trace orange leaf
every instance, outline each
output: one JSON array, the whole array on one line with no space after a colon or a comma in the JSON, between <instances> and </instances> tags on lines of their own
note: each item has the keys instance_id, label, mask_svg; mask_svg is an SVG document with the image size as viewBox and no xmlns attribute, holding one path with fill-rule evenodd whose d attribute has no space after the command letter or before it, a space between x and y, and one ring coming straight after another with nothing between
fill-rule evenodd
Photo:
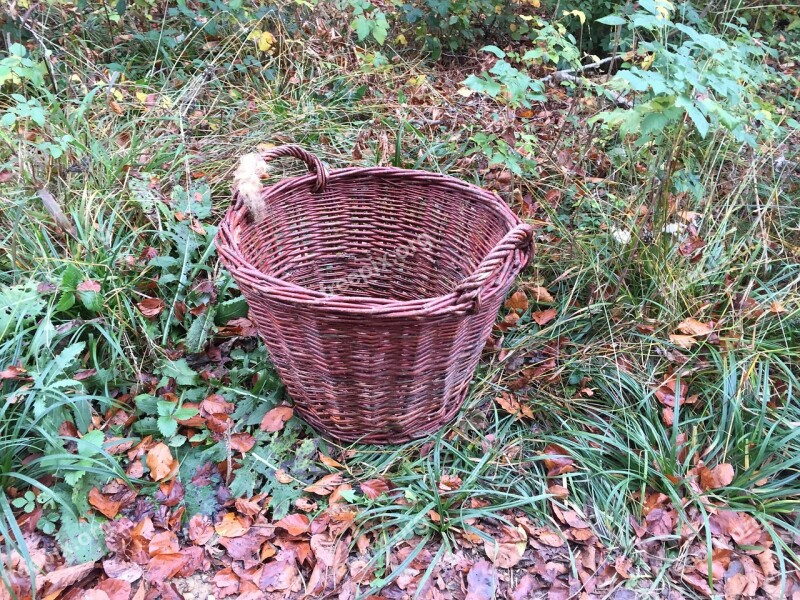
<instances>
[{"instance_id":1,"label":"orange leaf","mask_svg":"<svg viewBox=\"0 0 800 600\"><path fill-rule=\"evenodd\" d=\"M325 496L330 495L336 487L338 487L343 481L341 474L336 473L324 476L320 480L313 484L304 488L304 491L318 495Z\"/></svg>"},{"instance_id":2,"label":"orange leaf","mask_svg":"<svg viewBox=\"0 0 800 600\"><path fill-rule=\"evenodd\" d=\"M387 483L384 479L372 479L359 484L362 492L369 498L374 500L390 490Z\"/></svg>"},{"instance_id":3,"label":"orange leaf","mask_svg":"<svg viewBox=\"0 0 800 600\"><path fill-rule=\"evenodd\" d=\"M332 468L344 468L344 465L332 458L326 455L319 451L319 460L325 465Z\"/></svg>"},{"instance_id":4,"label":"orange leaf","mask_svg":"<svg viewBox=\"0 0 800 600\"><path fill-rule=\"evenodd\" d=\"M214 533L214 529L211 524L210 519L204 515L197 514L191 517L188 530L189 538L195 545L203 545L210 540Z\"/></svg>"},{"instance_id":5,"label":"orange leaf","mask_svg":"<svg viewBox=\"0 0 800 600\"><path fill-rule=\"evenodd\" d=\"M171 531L164 531L154 535L149 544L148 549L151 556L155 556L159 554L169 554L178 553L180 549L179 543L176 534Z\"/></svg>"},{"instance_id":6,"label":"orange leaf","mask_svg":"<svg viewBox=\"0 0 800 600\"><path fill-rule=\"evenodd\" d=\"M690 335L670 334L669 337L671 342L677 346L687 349L690 349L693 344L698 343L694 337Z\"/></svg>"},{"instance_id":7,"label":"orange leaf","mask_svg":"<svg viewBox=\"0 0 800 600\"><path fill-rule=\"evenodd\" d=\"M151 478L155 481L160 481L171 477L176 473L179 465L178 461L173 458L169 449L164 443L158 443L148 451L146 463L150 471Z\"/></svg>"},{"instance_id":8,"label":"orange leaf","mask_svg":"<svg viewBox=\"0 0 800 600\"><path fill-rule=\"evenodd\" d=\"M231 449L243 453L243 454L249 451L255 445L256 441L254 437L247 433L236 433L231 435L229 445Z\"/></svg>"},{"instance_id":9,"label":"orange leaf","mask_svg":"<svg viewBox=\"0 0 800 600\"><path fill-rule=\"evenodd\" d=\"M534 302L541 303L554 303L554 298L546 288L539 286L534 286L529 289L532 295Z\"/></svg>"},{"instance_id":10,"label":"orange leaf","mask_svg":"<svg viewBox=\"0 0 800 600\"><path fill-rule=\"evenodd\" d=\"M286 530L290 535L295 536L300 535L308 531L310 523L309 519L306 515L298 514L292 514L285 517L274 524L276 528L281 528Z\"/></svg>"},{"instance_id":11,"label":"orange leaf","mask_svg":"<svg viewBox=\"0 0 800 600\"><path fill-rule=\"evenodd\" d=\"M688 318L680 323L676 328L683 333L692 336L703 336L708 335L713 332L713 327L711 323L706 324L694 318Z\"/></svg>"},{"instance_id":12,"label":"orange leaf","mask_svg":"<svg viewBox=\"0 0 800 600\"><path fill-rule=\"evenodd\" d=\"M280 431L288 420L292 418L293 414L293 409L288 406L277 406L269 411L265 414L260 425L261 429L270 432L275 432Z\"/></svg>"},{"instance_id":13,"label":"orange leaf","mask_svg":"<svg viewBox=\"0 0 800 600\"><path fill-rule=\"evenodd\" d=\"M526 294L522 291L515 291L504 303L505 308L520 311L518 312L524 313L528 307L528 300Z\"/></svg>"},{"instance_id":14,"label":"orange leaf","mask_svg":"<svg viewBox=\"0 0 800 600\"><path fill-rule=\"evenodd\" d=\"M230 538L239 537L243 535L249 531L250 527L245 521L244 519L231 512L227 512L224 516L222 520L214 526L216 533L222 537Z\"/></svg>"},{"instance_id":15,"label":"orange leaf","mask_svg":"<svg viewBox=\"0 0 800 600\"><path fill-rule=\"evenodd\" d=\"M152 318L156 317L163 311L165 304L163 300L158 298L147 298L136 305L145 317Z\"/></svg>"},{"instance_id":16,"label":"orange leaf","mask_svg":"<svg viewBox=\"0 0 800 600\"><path fill-rule=\"evenodd\" d=\"M568 452L556 444L548 444L544 449L543 453L546 455L552 455L544 459L544 463L548 476L553 477L575 471L574 460L568 456Z\"/></svg>"},{"instance_id":17,"label":"orange leaf","mask_svg":"<svg viewBox=\"0 0 800 600\"><path fill-rule=\"evenodd\" d=\"M705 467L700 467L700 482L702 489L707 490L715 489L727 486L731 484L734 478L734 469L732 465L727 463L723 463L716 466L712 469Z\"/></svg>"},{"instance_id":18,"label":"orange leaf","mask_svg":"<svg viewBox=\"0 0 800 600\"><path fill-rule=\"evenodd\" d=\"M113 501L103 494L95 487L93 487L88 494L88 503L109 519L113 519L118 514L121 504L119 501Z\"/></svg>"},{"instance_id":19,"label":"orange leaf","mask_svg":"<svg viewBox=\"0 0 800 600\"><path fill-rule=\"evenodd\" d=\"M557 317L557 312L555 308L550 308L542 311L538 311L531 313L532 320L536 322L540 326L544 326Z\"/></svg>"}]
</instances>

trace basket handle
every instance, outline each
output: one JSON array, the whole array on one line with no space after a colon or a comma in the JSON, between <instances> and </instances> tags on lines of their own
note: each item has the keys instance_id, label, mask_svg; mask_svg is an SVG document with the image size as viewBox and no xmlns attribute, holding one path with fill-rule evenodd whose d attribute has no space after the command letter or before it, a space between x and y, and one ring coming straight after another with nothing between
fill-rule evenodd
<instances>
[{"instance_id":1,"label":"basket handle","mask_svg":"<svg viewBox=\"0 0 800 600\"><path fill-rule=\"evenodd\" d=\"M473 273L456 287L456 304L471 304L468 309L468 313L473 313L481 307L481 292L485 283L498 267L505 262L510 254L519 249L532 246L533 240L533 227L525 223L520 223L510 230L482 261Z\"/></svg>"},{"instance_id":2,"label":"basket handle","mask_svg":"<svg viewBox=\"0 0 800 600\"><path fill-rule=\"evenodd\" d=\"M234 206L238 208L244 203L253 215L257 215L260 211L262 186L261 177L267 173L267 162L279 158L289 156L302 160L308 168L309 172L316 175L313 191L318 192L324 189L327 184L329 175L326 167L318 157L299 146L294 144L281 146L258 152L243 155L240 159L239 165L234 174L233 194L235 201Z\"/></svg>"},{"instance_id":3,"label":"basket handle","mask_svg":"<svg viewBox=\"0 0 800 600\"><path fill-rule=\"evenodd\" d=\"M268 161L282 157L290 156L298 159L304 162L308 168L310 173L316 174L316 180L313 191L317 192L322 190L327 185L328 177L328 170L317 156L298 145L290 144L269 149L260 153L262 160Z\"/></svg>"}]
</instances>

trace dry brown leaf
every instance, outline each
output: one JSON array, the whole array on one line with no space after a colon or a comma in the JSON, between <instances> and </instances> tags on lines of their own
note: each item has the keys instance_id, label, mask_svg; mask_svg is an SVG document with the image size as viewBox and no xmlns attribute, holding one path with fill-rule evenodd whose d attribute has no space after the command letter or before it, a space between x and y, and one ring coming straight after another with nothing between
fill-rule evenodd
<instances>
[{"instance_id":1,"label":"dry brown leaf","mask_svg":"<svg viewBox=\"0 0 800 600\"><path fill-rule=\"evenodd\" d=\"M40 583L43 587L41 589L45 590L48 595L56 592L76 583L85 577L94 569L95 565L94 561L73 566L60 568L44 575L40 581L37 577L37 590Z\"/></svg>"},{"instance_id":2,"label":"dry brown leaf","mask_svg":"<svg viewBox=\"0 0 800 600\"><path fill-rule=\"evenodd\" d=\"M539 303L554 303L554 298L546 288L539 286L534 286L528 288L531 293L534 302Z\"/></svg>"},{"instance_id":3,"label":"dry brown leaf","mask_svg":"<svg viewBox=\"0 0 800 600\"><path fill-rule=\"evenodd\" d=\"M769 311L774 314L779 314L784 313L788 311L781 302L776 300L771 303Z\"/></svg>"},{"instance_id":4,"label":"dry brown leaf","mask_svg":"<svg viewBox=\"0 0 800 600\"><path fill-rule=\"evenodd\" d=\"M163 553L154 556L149 560L146 577L149 582L162 582L175 576L184 566L189 558L179 553Z\"/></svg>"},{"instance_id":5,"label":"dry brown leaf","mask_svg":"<svg viewBox=\"0 0 800 600\"><path fill-rule=\"evenodd\" d=\"M275 432L280 431L288 420L292 418L293 414L293 409L288 406L277 406L269 411L265 414L260 425L261 429L270 432Z\"/></svg>"},{"instance_id":6,"label":"dry brown leaf","mask_svg":"<svg viewBox=\"0 0 800 600\"><path fill-rule=\"evenodd\" d=\"M218 535L222 537L231 538L242 536L249 531L250 527L249 523L243 518L231 512L229 512L224 515L222 520L214 525L214 529Z\"/></svg>"},{"instance_id":7,"label":"dry brown leaf","mask_svg":"<svg viewBox=\"0 0 800 600\"><path fill-rule=\"evenodd\" d=\"M557 548L563 546L565 542L562 535L549 529L542 529L537 535L538 542L548 546Z\"/></svg>"},{"instance_id":8,"label":"dry brown leaf","mask_svg":"<svg viewBox=\"0 0 800 600\"><path fill-rule=\"evenodd\" d=\"M462 479L456 475L444 473L439 481L438 488L440 492L444 493L458 490L462 484Z\"/></svg>"},{"instance_id":9,"label":"dry brown leaf","mask_svg":"<svg viewBox=\"0 0 800 600\"><path fill-rule=\"evenodd\" d=\"M523 313L529 308L528 300L525 292L518 290L513 293L504 303L505 308Z\"/></svg>"},{"instance_id":10,"label":"dry brown leaf","mask_svg":"<svg viewBox=\"0 0 800 600\"><path fill-rule=\"evenodd\" d=\"M177 461L172 456L168 446L163 443L158 443L148 451L146 462L150 472L151 478L155 481L161 481L171 477L176 473L179 465Z\"/></svg>"},{"instance_id":11,"label":"dry brown leaf","mask_svg":"<svg viewBox=\"0 0 800 600\"><path fill-rule=\"evenodd\" d=\"M130 582L120 579L109 578L105 580L96 586L95 590L104 592L110 600L129 600L132 587Z\"/></svg>"},{"instance_id":12,"label":"dry brown leaf","mask_svg":"<svg viewBox=\"0 0 800 600\"><path fill-rule=\"evenodd\" d=\"M214 529L208 516L198 514L192 516L189 521L189 527L188 532L189 538L195 545L203 545L209 541L214 534Z\"/></svg>"},{"instance_id":13,"label":"dry brown leaf","mask_svg":"<svg viewBox=\"0 0 800 600\"><path fill-rule=\"evenodd\" d=\"M262 569L258 584L260 590L268 592L284 591L289 590L298 592L302 584L298 571L293 560L282 560L268 563Z\"/></svg>"},{"instance_id":14,"label":"dry brown leaf","mask_svg":"<svg viewBox=\"0 0 800 600\"><path fill-rule=\"evenodd\" d=\"M722 463L711 469L704 466L700 468L699 472L700 476L700 484L703 490L708 490L715 489L727 486L731 484L734 478L734 469L732 465L727 463Z\"/></svg>"},{"instance_id":15,"label":"dry brown leaf","mask_svg":"<svg viewBox=\"0 0 800 600\"><path fill-rule=\"evenodd\" d=\"M366 481L359 484L360 489L364 495L373 500L378 498L383 494L389 492L389 487L387 483L384 479L377 478Z\"/></svg>"},{"instance_id":16,"label":"dry brown leaf","mask_svg":"<svg viewBox=\"0 0 800 600\"><path fill-rule=\"evenodd\" d=\"M337 468L341 469L344 468L344 465L332 458L326 455L319 451L319 459L322 464L331 468Z\"/></svg>"},{"instance_id":17,"label":"dry brown leaf","mask_svg":"<svg viewBox=\"0 0 800 600\"><path fill-rule=\"evenodd\" d=\"M685 349L689 349L698 342L694 337L690 335L670 334L669 337L670 341L677 346Z\"/></svg>"},{"instance_id":18,"label":"dry brown leaf","mask_svg":"<svg viewBox=\"0 0 800 600\"><path fill-rule=\"evenodd\" d=\"M144 316L148 318L155 318L162 312L165 306L165 302L159 298L147 298L137 304L137 306Z\"/></svg>"},{"instance_id":19,"label":"dry brown leaf","mask_svg":"<svg viewBox=\"0 0 800 600\"><path fill-rule=\"evenodd\" d=\"M506 412L513 415L519 419L526 418L533 418L533 411L528 403L520 403L516 396L514 394L507 392L503 392L501 395L496 397L495 400Z\"/></svg>"},{"instance_id":20,"label":"dry brown leaf","mask_svg":"<svg viewBox=\"0 0 800 600\"><path fill-rule=\"evenodd\" d=\"M474 564L467 575L467 592L465 600L492 600L495 596L497 585L496 575L494 566L489 562L484 559Z\"/></svg>"},{"instance_id":21,"label":"dry brown leaf","mask_svg":"<svg viewBox=\"0 0 800 600\"><path fill-rule=\"evenodd\" d=\"M274 524L276 528L281 528L286 530L291 536L298 536L308 531L310 522L308 516L301 514L291 514L278 521Z\"/></svg>"},{"instance_id":22,"label":"dry brown leaf","mask_svg":"<svg viewBox=\"0 0 800 600\"><path fill-rule=\"evenodd\" d=\"M88 503L109 519L113 519L119 512L121 504L119 501L114 501L103 494L95 487L93 487L88 494Z\"/></svg>"},{"instance_id":23,"label":"dry brown leaf","mask_svg":"<svg viewBox=\"0 0 800 600\"><path fill-rule=\"evenodd\" d=\"M252 449L256 442L255 438L251 435L247 433L235 433L230 436L229 446L231 450L237 451L243 454Z\"/></svg>"},{"instance_id":24,"label":"dry brown leaf","mask_svg":"<svg viewBox=\"0 0 800 600\"><path fill-rule=\"evenodd\" d=\"M502 541L492 541L484 540L484 552L489 559L496 567L503 568L510 568L519 563L527 546L527 536L521 527L514 531L515 535L510 539Z\"/></svg>"},{"instance_id":25,"label":"dry brown leaf","mask_svg":"<svg viewBox=\"0 0 800 600\"><path fill-rule=\"evenodd\" d=\"M304 491L322 496L326 496L331 494L335 488L341 484L343 480L342 475L338 473L330 474L323 477L315 483L303 489Z\"/></svg>"},{"instance_id":26,"label":"dry brown leaf","mask_svg":"<svg viewBox=\"0 0 800 600\"><path fill-rule=\"evenodd\" d=\"M160 554L172 554L180 552L180 546L176 534L171 531L164 531L154 535L149 544L148 550L151 556L154 556Z\"/></svg>"},{"instance_id":27,"label":"dry brown leaf","mask_svg":"<svg viewBox=\"0 0 800 600\"><path fill-rule=\"evenodd\" d=\"M548 476L554 477L575 471L574 461L563 448L554 444L548 444L544 449L543 454L550 455L544 459L544 463Z\"/></svg>"},{"instance_id":28,"label":"dry brown leaf","mask_svg":"<svg viewBox=\"0 0 800 600\"><path fill-rule=\"evenodd\" d=\"M101 292L101 285L97 282L93 280L89 279L83 281L77 286L76 290L80 292Z\"/></svg>"},{"instance_id":29,"label":"dry brown leaf","mask_svg":"<svg viewBox=\"0 0 800 600\"><path fill-rule=\"evenodd\" d=\"M531 313L531 319L535 322L540 326L544 326L551 321L556 318L557 312L555 308L550 308L542 311L538 311Z\"/></svg>"},{"instance_id":30,"label":"dry brown leaf","mask_svg":"<svg viewBox=\"0 0 800 600\"><path fill-rule=\"evenodd\" d=\"M678 324L677 329L681 332L690 336L705 336L711 334L713 331L713 323L705 323L693 318L688 318Z\"/></svg>"},{"instance_id":31,"label":"dry brown leaf","mask_svg":"<svg viewBox=\"0 0 800 600\"><path fill-rule=\"evenodd\" d=\"M762 533L762 528L756 519L750 515L746 513L730 511L719 511L713 517L719 524L723 533L731 536L736 543L741 546L749 546L757 544L761 537Z\"/></svg>"}]
</instances>

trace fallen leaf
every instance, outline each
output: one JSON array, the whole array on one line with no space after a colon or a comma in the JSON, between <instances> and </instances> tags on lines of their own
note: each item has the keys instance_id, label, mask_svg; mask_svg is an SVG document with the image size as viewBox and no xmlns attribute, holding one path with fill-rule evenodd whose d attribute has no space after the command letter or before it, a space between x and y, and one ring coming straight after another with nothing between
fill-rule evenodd
<instances>
[{"instance_id":1,"label":"fallen leaf","mask_svg":"<svg viewBox=\"0 0 800 600\"><path fill-rule=\"evenodd\" d=\"M165 306L165 302L161 299L157 298L147 298L137 304L137 306L143 315L148 318L155 318L162 312Z\"/></svg>"},{"instance_id":2,"label":"fallen leaf","mask_svg":"<svg viewBox=\"0 0 800 600\"><path fill-rule=\"evenodd\" d=\"M390 490L386 480L377 478L379 479L373 479L360 483L359 486L364 495L373 500L388 492Z\"/></svg>"},{"instance_id":3,"label":"fallen leaf","mask_svg":"<svg viewBox=\"0 0 800 600\"><path fill-rule=\"evenodd\" d=\"M536 581L532 574L526 573L520 580L516 587L510 595L510 600L524 600L531 597L531 592L535 589Z\"/></svg>"},{"instance_id":4,"label":"fallen leaf","mask_svg":"<svg viewBox=\"0 0 800 600\"><path fill-rule=\"evenodd\" d=\"M542 311L538 311L531 313L531 319L535 322L540 326L544 326L551 321L556 318L557 312L555 308L550 308Z\"/></svg>"},{"instance_id":5,"label":"fallen leaf","mask_svg":"<svg viewBox=\"0 0 800 600\"><path fill-rule=\"evenodd\" d=\"M521 559L527 545L527 537L525 533L521 530L512 530L516 533L521 533L521 536L517 536L501 541L494 541L484 540L484 551L488 558L496 567L503 568L510 568L515 566Z\"/></svg>"},{"instance_id":6,"label":"fallen leaf","mask_svg":"<svg viewBox=\"0 0 800 600\"><path fill-rule=\"evenodd\" d=\"M757 544L761 537L762 533L762 528L756 519L747 513L731 511L719 511L711 517L718 523L723 534L728 535L740 546L749 546Z\"/></svg>"},{"instance_id":7,"label":"fallen leaf","mask_svg":"<svg viewBox=\"0 0 800 600\"><path fill-rule=\"evenodd\" d=\"M494 565L485 560L481 560L473 565L467 575L467 592L465 600L491 600L494 598L497 585Z\"/></svg>"},{"instance_id":8,"label":"fallen leaf","mask_svg":"<svg viewBox=\"0 0 800 600\"><path fill-rule=\"evenodd\" d=\"M229 445L231 449L242 453L243 454L252 449L256 442L255 438L251 435L247 433L235 433L230 436Z\"/></svg>"},{"instance_id":9,"label":"fallen leaf","mask_svg":"<svg viewBox=\"0 0 800 600\"><path fill-rule=\"evenodd\" d=\"M331 468L344 468L344 465L330 457L326 455L319 451L319 459L322 464Z\"/></svg>"},{"instance_id":10,"label":"fallen leaf","mask_svg":"<svg viewBox=\"0 0 800 600\"><path fill-rule=\"evenodd\" d=\"M95 487L93 487L88 494L88 503L109 519L113 519L119 512L121 504L119 501L113 501L103 494Z\"/></svg>"},{"instance_id":11,"label":"fallen leaf","mask_svg":"<svg viewBox=\"0 0 800 600\"><path fill-rule=\"evenodd\" d=\"M26 369L16 366L12 365L0 371L0 380L11 379L16 379L24 377L27 372Z\"/></svg>"},{"instance_id":12,"label":"fallen leaf","mask_svg":"<svg viewBox=\"0 0 800 600\"><path fill-rule=\"evenodd\" d=\"M180 546L176 534L171 531L164 531L154 535L149 544L148 550L151 556L155 556L159 554L172 554L180 552Z\"/></svg>"},{"instance_id":13,"label":"fallen leaf","mask_svg":"<svg viewBox=\"0 0 800 600\"><path fill-rule=\"evenodd\" d=\"M537 537L538 541L545 545L557 548L563 546L565 542L562 535L553 531L549 529L543 529L538 533Z\"/></svg>"},{"instance_id":14,"label":"fallen leaf","mask_svg":"<svg viewBox=\"0 0 800 600\"><path fill-rule=\"evenodd\" d=\"M678 324L677 329L683 333L692 336L703 336L711 334L713 331L713 327L711 323L706 324L694 318L688 318Z\"/></svg>"},{"instance_id":15,"label":"fallen leaf","mask_svg":"<svg viewBox=\"0 0 800 600\"><path fill-rule=\"evenodd\" d=\"M513 393L503 392L501 395L496 397L495 400L505 411L519 419L526 418L532 419L534 417L532 409L528 403L521 403Z\"/></svg>"},{"instance_id":16,"label":"fallen leaf","mask_svg":"<svg viewBox=\"0 0 800 600\"><path fill-rule=\"evenodd\" d=\"M505 308L523 313L528 309L528 300L525 292L518 290L513 293L504 303Z\"/></svg>"},{"instance_id":17,"label":"fallen leaf","mask_svg":"<svg viewBox=\"0 0 800 600\"><path fill-rule=\"evenodd\" d=\"M784 313L789 311L784 307L782 303L776 300L771 303L769 311L774 314L779 314Z\"/></svg>"},{"instance_id":18,"label":"fallen leaf","mask_svg":"<svg viewBox=\"0 0 800 600\"><path fill-rule=\"evenodd\" d=\"M716 466L712 469L705 467L700 467L700 484L703 490L708 490L715 489L727 486L731 484L734 478L734 469L732 465L727 463L723 463Z\"/></svg>"},{"instance_id":19,"label":"fallen leaf","mask_svg":"<svg viewBox=\"0 0 800 600\"><path fill-rule=\"evenodd\" d=\"M322 496L326 496L331 494L335 488L341 484L343 480L342 475L338 473L330 474L323 477L315 483L304 488L304 491Z\"/></svg>"},{"instance_id":20,"label":"fallen leaf","mask_svg":"<svg viewBox=\"0 0 800 600\"><path fill-rule=\"evenodd\" d=\"M175 576L183 567L189 558L179 553L165 553L153 556L149 561L146 575L146 579L151 582L163 582Z\"/></svg>"},{"instance_id":21,"label":"fallen leaf","mask_svg":"<svg viewBox=\"0 0 800 600\"><path fill-rule=\"evenodd\" d=\"M693 344L699 343L694 337L690 335L670 334L669 337L670 341L677 346L686 349L690 349Z\"/></svg>"},{"instance_id":22,"label":"fallen leaf","mask_svg":"<svg viewBox=\"0 0 800 600\"><path fill-rule=\"evenodd\" d=\"M299 589L301 583L297 569L293 561L287 560L281 560L268 563L263 567L258 582L259 589L263 591L270 592L292 590L295 586Z\"/></svg>"},{"instance_id":23,"label":"fallen leaf","mask_svg":"<svg viewBox=\"0 0 800 600\"><path fill-rule=\"evenodd\" d=\"M110 600L129 600L132 587L130 582L120 579L109 578L105 580L96 586L95 590L104 592Z\"/></svg>"},{"instance_id":24,"label":"fallen leaf","mask_svg":"<svg viewBox=\"0 0 800 600\"><path fill-rule=\"evenodd\" d=\"M215 533L209 517L205 515L198 514L192 516L189 521L189 527L188 532L189 538L195 545L203 545L211 539Z\"/></svg>"},{"instance_id":25,"label":"fallen leaf","mask_svg":"<svg viewBox=\"0 0 800 600\"><path fill-rule=\"evenodd\" d=\"M101 292L101 285L97 282L90 279L82 281L77 287L76 290L80 292Z\"/></svg>"},{"instance_id":26,"label":"fallen leaf","mask_svg":"<svg viewBox=\"0 0 800 600\"><path fill-rule=\"evenodd\" d=\"M230 538L242 536L249 531L250 527L248 523L241 517L232 512L228 512L223 516L222 520L214 525L215 532L222 537Z\"/></svg>"},{"instance_id":27,"label":"fallen leaf","mask_svg":"<svg viewBox=\"0 0 800 600\"><path fill-rule=\"evenodd\" d=\"M544 460L544 464L547 471L547 476L554 477L575 471L574 461L563 448L554 444L549 444L543 449L543 454L548 456Z\"/></svg>"},{"instance_id":28,"label":"fallen leaf","mask_svg":"<svg viewBox=\"0 0 800 600\"><path fill-rule=\"evenodd\" d=\"M446 473L442 474L442 475L438 485L439 492L445 493L455 491L461 487L462 483L462 479L456 475L452 475Z\"/></svg>"},{"instance_id":29,"label":"fallen leaf","mask_svg":"<svg viewBox=\"0 0 800 600\"><path fill-rule=\"evenodd\" d=\"M158 443L148 451L146 462L150 472L151 478L155 481L160 481L172 476L176 473L179 465L177 460L172 457L169 447L163 443Z\"/></svg>"},{"instance_id":30,"label":"fallen leaf","mask_svg":"<svg viewBox=\"0 0 800 600\"><path fill-rule=\"evenodd\" d=\"M260 425L261 429L270 432L275 432L280 431L288 420L292 418L293 414L293 409L288 406L277 406L266 413L263 418Z\"/></svg>"},{"instance_id":31,"label":"fallen leaf","mask_svg":"<svg viewBox=\"0 0 800 600\"><path fill-rule=\"evenodd\" d=\"M300 535L308 531L310 522L308 517L306 515L298 514L291 514L278 521L274 524L276 528L281 528L286 530L290 535L295 536Z\"/></svg>"},{"instance_id":32,"label":"fallen leaf","mask_svg":"<svg viewBox=\"0 0 800 600\"><path fill-rule=\"evenodd\" d=\"M534 302L541 303L554 303L554 298L546 288L539 286L533 286L535 287L528 288L531 293Z\"/></svg>"},{"instance_id":33,"label":"fallen leaf","mask_svg":"<svg viewBox=\"0 0 800 600\"><path fill-rule=\"evenodd\" d=\"M89 574L95 567L95 562L93 561L73 566L59 568L44 575L41 580L42 589L46 591L46 595L52 594L78 582ZM37 578L37 584L41 583Z\"/></svg>"}]
</instances>

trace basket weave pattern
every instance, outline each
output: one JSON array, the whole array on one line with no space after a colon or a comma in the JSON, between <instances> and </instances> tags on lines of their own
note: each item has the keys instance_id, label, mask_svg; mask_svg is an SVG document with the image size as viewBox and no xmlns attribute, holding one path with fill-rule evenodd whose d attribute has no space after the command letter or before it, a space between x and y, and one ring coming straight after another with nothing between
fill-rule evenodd
<instances>
[{"instance_id":1,"label":"basket weave pattern","mask_svg":"<svg viewBox=\"0 0 800 600\"><path fill-rule=\"evenodd\" d=\"M532 233L496 196L464 182L439 174L391 168L352 168L327 171L317 157L296 146L284 146L261 153L264 161L288 155L305 161L311 174L285 179L260 191L258 219L249 211L238 189L234 189L234 202L218 228L217 249L248 302L250 314L301 416L316 428L340 440L396 444L438 430L457 413L465 397L484 344L506 293L530 257Z\"/></svg>"}]
</instances>

